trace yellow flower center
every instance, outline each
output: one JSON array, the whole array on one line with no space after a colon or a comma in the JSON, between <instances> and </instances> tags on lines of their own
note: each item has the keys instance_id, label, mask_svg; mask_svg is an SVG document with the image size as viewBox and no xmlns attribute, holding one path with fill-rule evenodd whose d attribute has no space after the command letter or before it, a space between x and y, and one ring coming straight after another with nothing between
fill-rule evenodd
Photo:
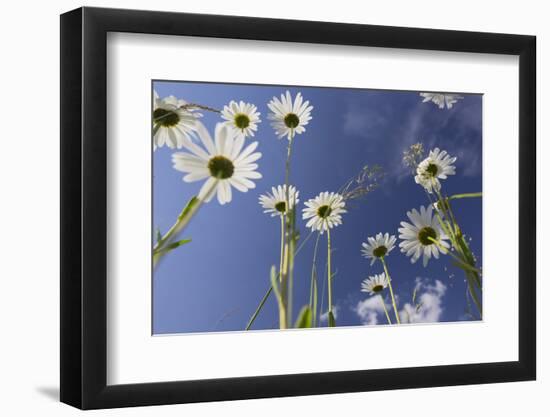
<instances>
[{"instance_id":1,"label":"yellow flower center","mask_svg":"<svg viewBox=\"0 0 550 417\"><path fill-rule=\"evenodd\" d=\"M155 124L158 124L164 127L172 127L178 124L180 120L179 115L174 111L161 108L156 108L153 113L153 119Z\"/></svg>"},{"instance_id":2,"label":"yellow flower center","mask_svg":"<svg viewBox=\"0 0 550 417\"><path fill-rule=\"evenodd\" d=\"M223 156L215 156L209 160L208 167L212 177L220 179L226 179L232 177L234 172L234 166L232 162L227 158Z\"/></svg>"}]
</instances>

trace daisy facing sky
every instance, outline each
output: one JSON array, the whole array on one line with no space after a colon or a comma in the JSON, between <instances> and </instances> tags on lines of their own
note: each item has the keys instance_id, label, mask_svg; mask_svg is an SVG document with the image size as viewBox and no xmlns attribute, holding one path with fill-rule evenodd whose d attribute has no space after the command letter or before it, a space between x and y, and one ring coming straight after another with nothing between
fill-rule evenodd
<instances>
[{"instance_id":1,"label":"daisy facing sky","mask_svg":"<svg viewBox=\"0 0 550 417\"><path fill-rule=\"evenodd\" d=\"M371 267L376 260L388 255L394 248L396 241L396 237L393 235L379 233L374 237L368 237L368 243L362 243L362 250L363 256L371 260Z\"/></svg>"},{"instance_id":2,"label":"daisy facing sky","mask_svg":"<svg viewBox=\"0 0 550 417\"><path fill-rule=\"evenodd\" d=\"M428 157L423 160L418 166L416 171L415 182L425 188L429 193L433 193L434 190L438 192L441 188L440 180L446 179L450 175L455 175L455 168L454 164L457 158L455 157L451 157L446 151L436 148L431 150Z\"/></svg>"},{"instance_id":3,"label":"daisy facing sky","mask_svg":"<svg viewBox=\"0 0 550 417\"><path fill-rule=\"evenodd\" d=\"M242 101L238 102L232 100L228 105L225 105L221 113L222 118L226 120L225 124L241 133L246 137L253 137L258 128L258 124L260 123L259 113L256 106L250 103L246 103Z\"/></svg>"},{"instance_id":4,"label":"daisy facing sky","mask_svg":"<svg viewBox=\"0 0 550 417\"><path fill-rule=\"evenodd\" d=\"M380 274L377 274L373 276L370 276L361 283L361 291L367 293L372 296L372 295L376 295L380 293L388 287L388 281L384 272Z\"/></svg>"},{"instance_id":5,"label":"daisy facing sky","mask_svg":"<svg viewBox=\"0 0 550 417\"><path fill-rule=\"evenodd\" d=\"M448 237L441 231L437 218L432 215L433 209L430 205L427 209L421 205L420 212L414 209L406 213L412 223L405 222L401 222L402 227L398 229L400 234L399 237L402 241L399 245L402 252L411 257L411 263L415 263L421 256L423 259L423 266L426 267L431 256L438 260L440 252L444 253L441 247L445 250L449 249Z\"/></svg>"},{"instance_id":6,"label":"daisy facing sky","mask_svg":"<svg viewBox=\"0 0 550 417\"><path fill-rule=\"evenodd\" d=\"M264 213L270 214L272 218L278 215L283 216L287 211L286 207L287 191L286 185L280 185L276 187L272 187L271 193L267 192L259 197L259 203L264 209ZM290 211L299 201L299 193L294 186L290 185L288 194L289 204Z\"/></svg>"},{"instance_id":7,"label":"daisy facing sky","mask_svg":"<svg viewBox=\"0 0 550 417\"><path fill-rule=\"evenodd\" d=\"M173 154L172 159L174 169L188 174L183 177L184 182L193 182L206 179L197 197L206 202L210 201L215 193L221 205L232 201L232 187L242 192L255 188L254 179L259 179L263 176L257 171L258 166L255 162L261 158L262 154L255 151L259 142L253 142L244 148L245 137L219 122L215 129L215 142L211 137L206 128L202 125L196 130L202 143L202 147L191 142L184 145L189 152L178 152Z\"/></svg>"},{"instance_id":8,"label":"daisy facing sky","mask_svg":"<svg viewBox=\"0 0 550 417\"><path fill-rule=\"evenodd\" d=\"M455 103L464 98L458 94L442 93L420 93L420 96L424 98L422 102L432 102L436 105L441 109L448 108L446 109L451 109Z\"/></svg>"},{"instance_id":9,"label":"daisy facing sky","mask_svg":"<svg viewBox=\"0 0 550 417\"><path fill-rule=\"evenodd\" d=\"M309 219L306 225L314 231L316 230L323 234L323 232L342 224L342 214L348 212L345 209L345 203L343 198L340 194L332 192L322 192L316 197L305 202L306 208L303 209L303 219Z\"/></svg>"},{"instance_id":10,"label":"daisy facing sky","mask_svg":"<svg viewBox=\"0 0 550 417\"><path fill-rule=\"evenodd\" d=\"M285 94L281 94L281 98L273 97L268 106L271 111L267 117L272 120L271 125L275 131L277 136L281 138L285 136L290 140L292 136L305 132L305 127L312 118L311 113L314 107L309 105L309 101L304 101L302 94L298 92L293 102L290 92L287 90Z\"/></svg>"},{"instance_id":11,"label":"daisy facing sky","mask_svg":"<svg viewBox=\"0 0 550 417\"><path fill-rule=\"evenodd\" d=\"M191 142L191 138L200 123L198 119L203 116L200 113L186 109L182 107L188 104L186 101L179 99L172 95L161 99L155 90L153 104L153 144L154 150L165 145L172 149L180 149L187 143Z\"/></svg>"}]
</instances>

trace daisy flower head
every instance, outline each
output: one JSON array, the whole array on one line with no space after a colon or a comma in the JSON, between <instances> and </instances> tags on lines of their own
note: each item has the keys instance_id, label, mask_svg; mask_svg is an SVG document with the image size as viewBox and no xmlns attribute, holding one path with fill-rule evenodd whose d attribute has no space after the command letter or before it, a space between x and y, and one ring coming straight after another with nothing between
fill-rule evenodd
<instances>
[{"instance_id":1,"label":"daisy flower head","mask_svg":"<svg viewBox=\"0 0 550 417\"><path fill-rule=\"evenodd\" d=\"M316 197L305 202L305 207L303 210L303 219L310 219L305 226L309 227L314 231L316 230L323 234L323 232L338 225L342 224L342 219L341 214L346 213L345 206L345 202L341 194L330 192L322 192Z\"/></svg>"},{"instance_id":2,"label":"daisy flower head","mask_svg":"<svg viewBox=\"0 0 550 417\"><path fill-rule=\"evenodd\" d=\"M423 186L429 193L433 193L434 190L438 192L441 188L440 180L447 179L447 176L456 174L455 167L453 164L457 158L455 157L451 157L446 151L435 148L429 152L428 157L423 160L418 166L416 171L415 182Z\"/></svg>"},{"instance_id":3,"label":"daisy flower head","mask_svg":"<svg viewBox=\"0 0 550 417\"><path fill-rule=\"evenodd\" d=\"M394 249L396 241L396 237L393 235L379 233L374 237L368 237L368 243L362 243L362 252L364 257L371 259L371 267L376 260L388 255L390 251Z\"/></svg>"},{"instance_id":4,"label":"daisy flower head","mask_svg":"<svg viewBox=\"0 0 550 417\"><path fill-rule=\"evenodd\" d=\"M388 287L388 281L385 273L384 273L373 275L375 276L370 276L361 283L361 292L369 293L369 295L376 295L382 292L384 289Z\"/></svg>"},{"instance_id":5,"label":"daisy flower head","mask_svg":"<svg viewBox=\"0 0 550 417\"><path fill-rule=\"evenodd\" d=\"M415 209L406 213L412 223L405 222L401 222L402 227L397 230L400 232L399 238L403 240L399 245L402 252L411 257L411 263L415 263L422 255L423 259L423 266L426 267L432 255L435 259L439 259L439 252L445 253L450 247L447 236L443 233L435 216L432 216L433 210L432 205L427 208L420 206L420 212Z\"/></svg>"},{"instance_id":6,"label":"daisy flower head","mask_svg":"<svg viewBox=\"0 0 550 417\"><path fill-rule=\"evenodd\" d=\"M169 96L161 99L155 90L153 104L153 146L155 150L165 145L172 149L176 148L180 150L186 143L191 142L191 138L200 122L196 119L202 117L202 114L186 109L187 102L173 96Z\"/></svg>"},{"instance_id":7,"label":"daisy flower head","mask_svg":"<svg viewBox=\"0 0 550 417\"><path fill-rule=\"evenodd\" d=\"M205 127L201 124L196 131L203 146L190 142L184 146L190 152L177 152L173 154L172 159L173 167L177 170L188 174L183 177L184 182L193 182L206 179L198 195L199 199L206 202L210 201L215 193L221 205L232 201L232 187L242 192L255 188L255 184L252 180L263 177L257 170L258 166L255 162L261 158L262 154L255 151L259 142L253 142L244 148L245 137L221 123L217 123L214 141Z\"/></svg>"},{"instance_id":8,"label":"daisy flower head","mask_svg":"<svg viewBox=\"0 0 550 417\"><path fill-rule=\"evenodd\" d=\"M221 113L222 118L226 121L224 123L242 134L246 137L253 137L259 126L257 126L260 122L259 113L256 106L250 103L246 103L243 101L237 102L232 100L228 105L225 105Z\"/></svg>"},{"instance_id":9,"label":"daisy flower head","mask_svg":"<svg viewBox=\"0 0 550 417\"><path fill-rule=\"evenodd\" d=\"M432 93L420 93L420 96L424 98L422 102L432 102L436 105L441 109L448 108L446 109L451 109L455 103L464 98L457 94Z\"/></svg>"},{"instance_id":10,"label":"daisy flower head","mask_svg":"<svg viewBox=\"0 0 550 417\"><path fill-rule=\"evenodd\" d=\"M286 185L280 185L276 187L272 187L271 191L259 197L259 203L264 209L264 213L270 213L271 217L280 216L284 215L287 211L287 189ZM288 189L288 205L290 211L299 201L299 193L294 186L290 185Z\"/></svg>"},{"instance_id":11,"label":"daisy flower head","mask_svg":"<svg viewBox=\"0 0 550 417\"><path fill-rule=\"evenodd\" d=\"M309 101L305 101L299 91L293 101L290 92L287 90L285 94L281 94L280 99L275 97L267 104L271 112L267 117L272 120L271 125L280 139L286 135L289 141L296 134L301 134L306 130L304 126L306 126L312 118L311 113L313 106L309 106Z\"/></svg>"}]
</instances>

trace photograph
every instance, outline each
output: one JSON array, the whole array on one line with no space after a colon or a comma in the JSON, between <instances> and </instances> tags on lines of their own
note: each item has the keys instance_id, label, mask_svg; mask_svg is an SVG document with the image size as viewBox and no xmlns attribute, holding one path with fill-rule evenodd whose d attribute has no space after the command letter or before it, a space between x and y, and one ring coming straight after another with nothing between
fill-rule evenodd
<instances>
[{"instance_id":1,"label":"photograph","mask_svg":"<svg viewBox=\"0 0 550 417\"><path fill-rule=\"evenodd\" d=\"M364 326L390 326L483 320L482 249L482 112L483 95L475 92L437 92L303 86L244 84L153 79L151 91L152 186L152 335Z\"/></svg>"}]
</instances>

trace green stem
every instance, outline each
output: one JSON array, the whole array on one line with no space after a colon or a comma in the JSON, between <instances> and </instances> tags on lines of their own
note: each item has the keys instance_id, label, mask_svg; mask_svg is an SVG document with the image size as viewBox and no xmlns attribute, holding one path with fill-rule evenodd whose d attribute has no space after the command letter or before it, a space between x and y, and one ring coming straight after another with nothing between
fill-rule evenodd
<instances>
[{"instance_id":1,"label":"green stem","mask_svg":"<svg viewBox=\"0 0 550 417\"><path fill-rule=\"evenodd\" d=\"M273 290L273 286L270 286L267 291L255 312L251 317L249 321L248 328L252 325L271 294ZM309 239L312 236L313 232L310 232L309 234L296 251L295 256L297 256L303 248L306 243ZM280 278L280 271L278 275Z\"/></svg>"},{"instance_id":2,"label":"green stem","mask_svg":"<svg viewBox=\"0 0 550 417\"><path fill-rule=\"evenodd\" d=\"M315 245L313 257L311 273L310 290L309 306L312 311L313 319L313 328L316 324L317 306L317 294L316 261L317 253L318 249L318 245L320 238L320 233L318 233Z\"/></svg>"},{"instance_id":3,"label":"green stem","mask_svg":"<svg viewBox=\"0 0 550 417\"><path fill-rule=\"evenodd\" d=\"M390 275L388 271L387 265L383 256L379 259L381 259L388 283L388 284L390 291L391 298L395 316L397 324L401 324L400 321L396 303L395 299Z\"/></svg>"},{"instance_id":4,"label":"green stem","mask_svg":"<svg viewBox=\"0 0 550 417\"><path fill-rule=\"evenodd\" d=\"M330 317L333 316L332 307L333 307L332 302L332 284L331 261L331 246L330 229L327 225L327 273L328 295L328 304L329 322L330 324Z\"/></svg>"},{"instance_id":5,"label":"green stem","mask_svg":"<svg viewBox=\"0 0 550 417\"><path fill-rule=\"evenodd\" d=\"M380 295L379 294L380 300L381 300L385 315L387 319L388 323L388 324L392 324L389 314L386 307L385 302L382 296Z\"/></svg>"},{"instance_id":6,"label":"green stem","mask_svg":"<svg viewBox=\"0 0 550 417\"><path fill-rule=\"evenodd\" d=\"M153 248L153 267L157 266L167 252L162 249L167 245L170 244L174 237L180 233L188 224L193 217L198 211L202 204L202 200L197 198L191 201L191 206L186 206L182 211L174 224L166 233L155 245Z\"/></svg>"},{"instance_id":7,"label":"green stem","mask_svg":"<svg viewBox=\"0 0 550 417\"><path fill-rule=\"evenodd\" d=\"M273 290L273 286L270 286L268 290L262 299L260 303L252 316L246 326L245 330L249 330L266 302L268 298Z\"/></svg>"},{"instance_id":8,"label":"green stem","mask_svg":"<svg viewBox=\"0 0 550 417\"><path fill-rule=\"evenodd\" d=\"M439 248L442 253L450 256L458 263L461 268L478 274L480 271L476 268L466 263L461 259L449 250L443 246L438 241L433 238L429 237L428 239L432 241Z\"/></svg>"},{"instance_id":9,"label":"green stem","mask_svg":"<svg viewBox=\"0 0 550 417\"><path fill-rule=\"evenodd\" d=\"M284 249L285 222L284 215L280 215L281 225L281 233L280 254L280 260L279 277L279 281L283 280L282 279L282 275L281 272L283 267Z\"/></svg>"},{"instance_id":10,"label":"green stem","mask_svg":"<svg viewBox=\"0 0 550 417\"><path fill-rule=\"evenodd\" d=\"M291 154L292 150L293 132L291 134L287 149L287 156L285 164L285 202L286 206L284 215L286 231L285 236L283 262L281 272L281 293L282 301L285 311L285 320L289 319L286 313L286 310L288 306L288 286L290 247L289 242L291 238L290 228L289 211L290 206L289 201L289 189L290 167ZM287 320L285 323L280 323L280 328L287 328L289 324ZM282 318L282 314L280 314L280 318Z\"/></svg>"}]
</instances>

